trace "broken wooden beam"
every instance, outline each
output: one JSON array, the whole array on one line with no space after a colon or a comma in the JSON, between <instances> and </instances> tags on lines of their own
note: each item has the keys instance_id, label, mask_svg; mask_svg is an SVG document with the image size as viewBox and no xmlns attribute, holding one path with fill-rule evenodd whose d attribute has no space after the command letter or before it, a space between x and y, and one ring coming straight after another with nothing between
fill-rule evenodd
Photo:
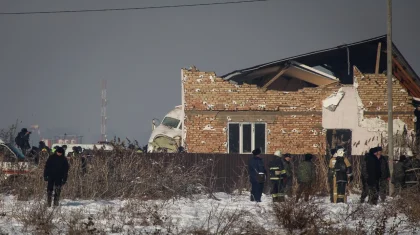
<instances>
[{"instance_id":1,"label":"broken wooden beam","mask_svg":"<svg viewBox=\"0 0 420 235\"><path fill-rule=\"evenodd\" d=\"M286 67L282 68L278 73L265 84L264 85L262 88L265 92L266 91L268 87L280 77L287 71L288 67L287 65Z\"/></svg>"},{"instance_id":2,"label":"broken wooden beam","mask_svg":"<svg viewBox=\"0 0 420 235\"><path fill-rule=\"evenodd\" d=\"M381 50L381 42L378 43L377 55L376 59L375 74L378 75L379 73L380 62Z\"/></svg>"}]
</instances>

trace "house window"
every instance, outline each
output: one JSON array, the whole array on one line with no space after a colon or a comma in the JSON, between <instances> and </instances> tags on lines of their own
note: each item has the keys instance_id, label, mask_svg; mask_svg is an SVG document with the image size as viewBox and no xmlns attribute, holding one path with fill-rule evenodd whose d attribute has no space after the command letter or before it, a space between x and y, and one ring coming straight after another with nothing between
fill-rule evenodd
<instances>
[{"instance_id":1,"label":"house window","mask_svg":"<svg viewBox=\"0 0 420 235\"><path fill-rule=\"evenodd\" d=\"M238 153L242 154L251 153L253 149L260 148L263 154L266 152L266 123L228 123L228 147L229 153Z\"/></svg>"}]
</instances>

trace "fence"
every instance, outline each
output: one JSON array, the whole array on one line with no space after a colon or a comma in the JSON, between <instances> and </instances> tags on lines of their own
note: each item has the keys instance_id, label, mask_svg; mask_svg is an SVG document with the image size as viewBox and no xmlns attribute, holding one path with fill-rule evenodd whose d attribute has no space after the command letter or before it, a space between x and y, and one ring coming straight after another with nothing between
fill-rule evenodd
<instances>
[{"instance_id":1,"label":"fence","mask_svg":"<svg viewBox=\"0 0 420 235\"><path fill-rule=\"evenodd\" d=\"M252 155L240 154L220 154L198 153L168 154L155 153L143 155L152 158L170 157L176 155L182 158L182 160L187 167L195 164L199 164L202 160L208 160L213 161L212 167L206 172L202 173L211 175L214 180L213 185L215 190L229 193L237 189L249 188L248 166L248 162ZM349 159L352 165L354 176L354 180L351 187L360 188L360 162L361 156L349 156ZM329 158L324 156L318 157L316 155L314 161L318 172L327 169ZM304 159L304 155L292 155L292 161L293 172L295 172L300 162ZM320 189L326 191L327 183L326 174L318 174L317 180L325 187ZM269 169L268 165L270 161L277 157L273 155L261 155L266 169ZM266 184L265 191L267 191L269 184Z\"/></svg>"}]
</instances>

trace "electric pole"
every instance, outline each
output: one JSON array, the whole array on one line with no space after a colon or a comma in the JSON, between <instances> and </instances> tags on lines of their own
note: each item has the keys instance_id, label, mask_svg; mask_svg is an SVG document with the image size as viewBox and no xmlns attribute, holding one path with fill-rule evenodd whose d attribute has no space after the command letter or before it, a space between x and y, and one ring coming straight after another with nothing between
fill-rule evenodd
<instances>
[{"instance_id":1,"label":"electric pole","mask_svg":"<svg viewBox=\"0 0 420 235\"><path fill-rule=\"evenodd\" d=\"M101 87L101 141L107 141L106 128L107 117L106 112L107 99L106 98L106 88L107 90L106 80L102 80Z\"/></svg>"},{"instance_id":2,"label":"electric pole","mask_svg":"<svg viewBox=\"0 0 420 235\"><path fill-rule=\"evenodd\" d=\"M393 114L392 91L392 74L393 76L392 67L392 0L387 0L387 74L388 96L388 102L387 100L388 106L388 145L389 167L391 175L393 174L394 155L393 140ZM393 186L390 180L389 182L389 191L390 197L393 193Z\"/></svg>"}]
</instances>

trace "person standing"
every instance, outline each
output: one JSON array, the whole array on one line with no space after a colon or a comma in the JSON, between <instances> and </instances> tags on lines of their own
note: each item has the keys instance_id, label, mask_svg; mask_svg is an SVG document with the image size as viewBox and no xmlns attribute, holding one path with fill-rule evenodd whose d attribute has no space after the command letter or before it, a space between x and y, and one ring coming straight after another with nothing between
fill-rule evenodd
<instances>
[{"instance_id":1,"label":"person standing","mask_svg":"<svg viewBox=\"0 0 420 235\"><path fill-rule=\"evenodd\" d=\"M334 186L333 182L334 174L334 168L336 161L337 153L337 149L331 149L331 159L329 160L328 175L328 179L330 194L330 202L333 203L334 201Z\"/></svg>"},{"instance_id":2,"label":"person standing","mask_svg":"<svg viewBox=\"0 0 420 235\"><path fill-rule=\"evenodd\" d=\"M371 148L368 153L367 153L362 157L361 162L361 175L362 191L360 201L362 203L364 203L367 196L368 196L369 192L369 188L367 183L368 177L367 168L366 163L369 157L373 155L373 148Z\"/></svg>"},{"instance_id":3,"label":"person standing","mask_svg":"<svg viewBox=\"0 0 420 235\"><path fill-rule=\"evenodd\" d=\"M309 198L309 197L312 193L313 185L316 179L316 174L315 167L312 161L313 155L311 154L305 154L305 160L298 166L297 175L297 180L299 185L297 190L296 197L296 202L298 202L303 193L305 202L308 202Z\"/></svg>"},{"instance_id":4,"label":"person standing","mask_svg":"<svg viewBox=\"0 0 420 235\"><path fill-rule=\"evenodd\" d=\"M376 147L372 150L373 154L368 158L367 165L368 178L369 194L369 203L375 205L378 203L379 195L384 202L386 198L386 190L388 185L387 182L390 176L388 163L386 158L382 154L382 147Z\"/></svg>"},{"instance_id":5,"label":"person standing","mask_svg":"<svg viewBox=\"0 0 420 235\"><path fill-rule=\"evenodd\" d=\"M333 169L332 183L333 189L333 203L337 203L341 202L346 203L347 201L346 189L348 181L352 181L353 177L352 176L352 170L351 165L348 159L344 156L345 152L343 147L338 147L336 153L336 160L334 165L330 165L330 169Z\"/></svg>"},{"instance_id":6,"label":"person standing","mask_svg":"<svg viewBox=\"0 0 420 235\"><path fill-rule=\"evenodd\" d=\"M286 172L284 169L282 155L280 150L278 150L273 154L275 155L275 159L270 162L269 165L269 170L271 186L271 193L273 201L274 202L279 202L284 201L284 191L283 180L283 176Z\"/></svg>"},{"instance_id":7,"label":"person standing","mask_svg":"<svg viewBox=\"0 0 420 235\"><path fill-rule=\"evenodd\" d=\"M293 179L293 168L291 162L291 157L292 157L290 153L285 153L283 158L283 162L284 170L282 173L284 189L284 193L289 197L293 196L292 195Z\"/></svg>"},{"instance_id":8,"label":"person standing","mask_svg":"<svg viewBox=\"0 0 420 235\"><path fill-rule=\"evenodd\" d=\"M253 156L252 157L249 161L248 167L248 171L252 188L251 191L251 201L261 202L261 198L267 173L264 164L263 159L260 157L261 151L260 149L256 149L252 151Z\"/></svg>"},{"instance_id":9,"label":"person standing","mask_svg":"<svg viewBox=\"0 0 420 235\"><path fill-rule=\"evenodd\" d=\"M50 155L45 165L44 172L44 180L48 182L47 189L47 204L49 208L52 202L52 195L54 190L54 206L59 206L59 200L61 192L62 186L66 184L69 168L69 164L66 157L64 156L65 150L61 147L59 147L54 154Z\"/></svg>"},{"instance_id":10,"label":"person standing","mask_svg":"<svg viewBox=\"0 0 420 235\"><path fill-rule=\"evenodd\" d=\"M382 147L377 147L376 155L380 162L380 172L379 191L379 195L382 202L386 201L387 192L389 184L390 177L391 177L389 168L388 157L382 155Z\"/></svg>"},{"instance_id":11,"label":"person standing","mask_svg":"<svg viewBox=\"0 0 420 235\"><path fill-rule=\"evenodd\" d=\"M394 171L392 175L392 179L391 181L393 185L394 183L394 194L393 196L399 195L404 188L405 188L406 166L406 157L405 155L401 155L399 160L394 166Z\"/></svg>"}]
</instances>

